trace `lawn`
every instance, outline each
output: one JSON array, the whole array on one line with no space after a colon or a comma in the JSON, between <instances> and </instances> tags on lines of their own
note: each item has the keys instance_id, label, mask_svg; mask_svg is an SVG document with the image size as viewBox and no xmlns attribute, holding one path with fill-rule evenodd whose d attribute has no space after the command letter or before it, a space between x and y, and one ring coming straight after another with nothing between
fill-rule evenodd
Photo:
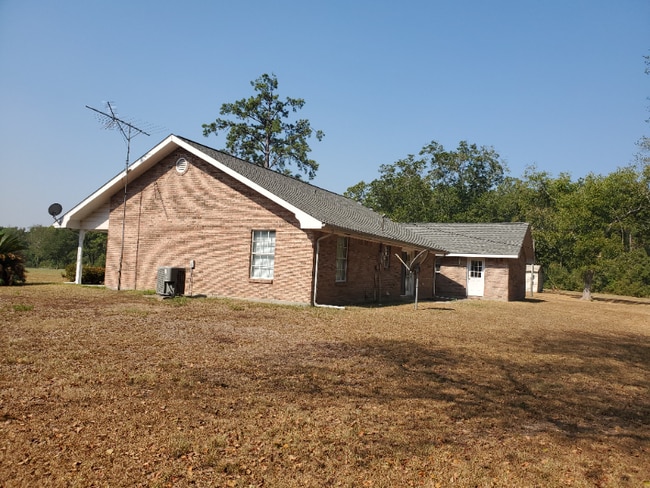
<instances>
[{"instance_id":1,"label":"lawn","mask_svg":"<svg viewBox=\"0 0 650 488\"><path fill-rule=\"evenodd\" d=\"M543 293L523 302L453 301L379 307L354 307L343 310L293 307L204 298L163 300L140 292L122 292L57 283L33 270L29 286L0 288L0 487L22 486L203 486L488 487L650 487L650 301L598 296L594 302L579 301L575 295Z\"/></svg>"}]
</instances>

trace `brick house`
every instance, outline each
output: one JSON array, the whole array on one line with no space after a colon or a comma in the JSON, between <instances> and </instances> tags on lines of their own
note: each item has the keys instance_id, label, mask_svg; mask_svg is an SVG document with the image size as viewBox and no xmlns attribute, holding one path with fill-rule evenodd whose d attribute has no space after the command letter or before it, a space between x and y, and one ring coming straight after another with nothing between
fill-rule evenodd
<instances>
[{"instance_id":1,"label":"brick house","mask_svg":"<svg viewBox=\"0 0 650 488\"><path fill-rule=\"evenodd\" d=\"M425 238L435 239L436 244L448 251L446 255L438 257L435 267L434 286L434 295L439 297L480 298L503 300L523 300L529 291L539 291L539 266L534 266L534 247L529 223L512 223L427 223L408 224L408 228L413 232Z\"/></svg>"},{"instance_id":2,"label":"brick house","mask_svg":"<svg viewBox=\"0 0 650 488\"><path fill-rule=\"evenodd\" d=\"M123 171L63 216L57 226L80 230L76 282L80 282L84 233L95 229L108 233L105 285L113 289L155 289L158 267L186 268L185 293L292 303L341 305L364 302L392 300L413 294L413 275L405 272L396 255L407 259L422 251L428 254L421 267L419 292L421 298L433 298L435 254L444 254L432 234L424 236L388 219L352 200L304 182L252 164L182 137L170 135L129 167L128 175Z\"/></svg>"}]
</instances>

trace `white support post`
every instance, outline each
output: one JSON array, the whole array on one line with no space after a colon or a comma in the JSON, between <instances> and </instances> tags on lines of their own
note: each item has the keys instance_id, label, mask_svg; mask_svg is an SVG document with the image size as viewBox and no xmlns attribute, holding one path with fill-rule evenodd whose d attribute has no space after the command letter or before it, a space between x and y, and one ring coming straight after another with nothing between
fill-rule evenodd
<instances>
[{"instance_id":1,"label":"white support post","mask_svg":"<svg viewBox=\"0 0 650 488\"><path fill-rule=\"evenodd\" d=\"M83 268L82 264L83 256L83 245L85 237L85 230L81 229L79 232L79 236L77 254L76 268L75 283L78 284L82 284L82 274Z\"/></svg>"}]
</instances>

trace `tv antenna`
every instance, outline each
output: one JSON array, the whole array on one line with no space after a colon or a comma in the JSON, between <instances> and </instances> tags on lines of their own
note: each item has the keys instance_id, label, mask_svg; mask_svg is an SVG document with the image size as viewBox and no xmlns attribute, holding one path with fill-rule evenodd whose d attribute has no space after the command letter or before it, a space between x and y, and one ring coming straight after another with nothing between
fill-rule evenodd
<instances>
[{"instance_id":1,"label":"tv antenna","mask_svg":"<svg viewBox=\"0 0 650 488\"><path fill-rule=\"evenodd\" d=\"M125 245L124 241L125 235L126 209L127 197L128 175L130 158L130 145L133 138L140 134L150 136L150 133L118 117L111 102L106 102L107 112L102 111L86 105L87 108L93 111L97 114L97 119L104 125L104 129L118 129L124 139L127 146L125 165L124 194L123 199L122 231L120 257L119 258L117 291L121 289L121 281L123 258Z\"/></svg>"},{"instance_id":2,"label":"tv antenna","mask_svg":"<svg viewBox=\"0 0 650 488\"><path fill-rule=\"evenodd\" d=\"M107 113L86 105L87 108L95 112L99 121L104 124L104 129L118 129L123 137L127 145L126 166L128 169L130 154L130 140L141 133L149 137L151 134L144 130L118 117L111 102L106 102L107 111L111 113Z\"/></svg>"}]
</instances>

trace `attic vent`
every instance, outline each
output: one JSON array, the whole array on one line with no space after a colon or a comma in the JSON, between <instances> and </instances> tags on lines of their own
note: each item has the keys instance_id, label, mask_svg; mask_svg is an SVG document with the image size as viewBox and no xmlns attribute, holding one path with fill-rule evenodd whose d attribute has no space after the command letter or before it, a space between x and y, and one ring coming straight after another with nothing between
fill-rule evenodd
<instances>
[{"instance_id":1,"label":"attic vent","mask_svg":"<svg viewBox=\"0 0 650 488\"><path fill-rule=\"evenodd\" d=\"M182 175L186 173L189 167L189 165L188 161L184 158L179 158L176 162L176 163L175 167L178 174Z\"/></svg>"}]
</instances>

